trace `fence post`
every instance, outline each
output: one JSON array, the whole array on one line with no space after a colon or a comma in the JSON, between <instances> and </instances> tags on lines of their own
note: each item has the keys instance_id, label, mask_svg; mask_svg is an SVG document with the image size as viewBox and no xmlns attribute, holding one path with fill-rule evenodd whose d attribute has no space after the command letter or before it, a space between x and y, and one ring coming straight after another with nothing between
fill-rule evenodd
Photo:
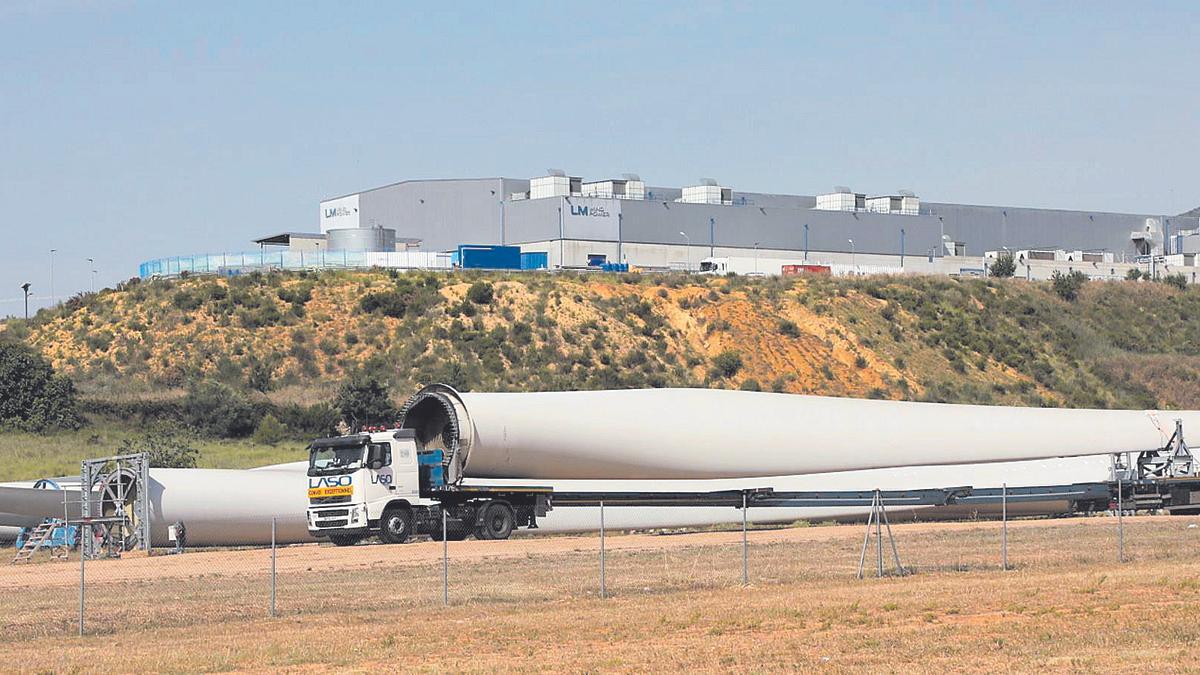
<instances>
[{"instance_id":1,"label":"fence post","mask_svg":"<svg viewBox=\"0 0 1200 675\"><path fill-rule=\"evenodd\" d=\"M80 562L79 609L79 636L83 637L85 630L85 567L86 557L85 536L90 538L91 534L90 524L86 523L82 523L79 532L79 546L78 546Z\"/></svg>"},{"instance_id":2,"label":"fence post","mask_svg":"<svg viewBox=\"0 0 1200 675\"><path fill-rule=\"evenodd\" d=\"M447 517L444 505L441 509L442 515L442 532L443 554L443 604L448 606L449 602L448 597L448 549L447 526Z\"/></svg>"},{"instance_id":3,"label":"fence post","mask_svg":"<svg viewBox=\"0 0 1200 675\"><path fill-rule=\"evenodd\" d=\"M1126 560L1125 555L1125 548L1123 524L1123 484L1121 476L1118 473L1118 533L1119 555L1119 562L1123 564Z\"/></svg>"},{"instance_id":4,"label":"fence post","mask_svg":"<svg viewBox=\"0 0 1200 675\"><path fill-rule=\"evenodd\" d=\"M875 517L877 544L877 578L883 578L883 551L882 544L881 513ZM878 488L875 491L875 502L882 513L883 507L881 492Z\"/></svg>"},{"instance_id":5,"label":"fence post","mask_svg":"<svg viewBox=\"0 0 1200 675\"><path fill-rule=\"evenodd\" d=\"M748 550L747 527L747 496L743 489L742 498L742 564L743 577L742 582L745 587L749 584L748 575Z\"/></svg>"},{"instance_id":6,"label":"fence post","mask_svg":"<svg viewBox=\"0 0 1200 675\"><path fill-rule=\"evenodd\" d=\"M599 504L600 512L600 592L601 598L606 598L606 581L605 558L605 533L604 510L604 501L600 500Z\"/></svg>"},{"instance_id":7,"label":"fence post","mask_svg":"<svg viewBox=\"0 0 1200 675\"><path fill-rule=\"evenodd\" d=\"M273 618L277 616L276 606L277 584L277 518L273 517L271 524L271 583L270 606L270 616Z\"/></svg>"},{"instance_id":8,"label":"fence post","mask_svg":"<svg viewBox=\"0 0 1200 675\"><path fill-rule=\"evenodd\" d=\"M1007 487L1006 483L1002 483L1002 570L1009 570L1008 559L1008 543L1007 520Z\"/></svg>"}]
</instances>

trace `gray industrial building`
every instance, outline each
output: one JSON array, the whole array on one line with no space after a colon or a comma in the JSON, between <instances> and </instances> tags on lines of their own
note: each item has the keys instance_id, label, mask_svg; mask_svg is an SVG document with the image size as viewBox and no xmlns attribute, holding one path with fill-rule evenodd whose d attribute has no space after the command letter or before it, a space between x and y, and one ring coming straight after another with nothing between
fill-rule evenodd
<instances>
[{"instance_id":1,"label":"gray industrial building","mask_svg":"<svg viewBox=\"0 0 1200 675\"><path fill-rule=\"evenodd\" d=\"M633 264L654 264L634 259L629 252L645 248L635 245L688 246L706 255L724 249L855 254L870 256L980 257L993 250L1053 249L1109 252L1117 262L1146 255L1180 253L1170 248L1179 235L1200 229L1197 217L1192 217L920 202L910 193L912 209L877 212L863 206L882 198L859 198L856 204L844 209L818 208L819 197L734 191L728 188L714 188L705 202L685 198L689 188L640 187L631 195L613 195L612 186L641 181L636 178L589 183L554 172L551 176L530 180L504 178L406 181L321 202L321 231L350 227L394 229L400 236L421 240L424 250L449 250L462 243L519 245L547 250L554 258L556 245L566 252L565 242L591 242ZM582 266L586 260L567 257L554 263L564 266ZM538 185L556 179L557 186Z\"/></svg>"},{"instance_id":2,"label":"gray industrial building","mask_svg":"<svg viewBox=\"0 0 1200 675\"><path fill-rule=\"evenodd\" d=\"M870 196L842 188L813 196L742 192L708 179L684 187L651 187L635 175L590 181L554 170L533 179L491 178L405 181L321 201L318 232L289 232L259 238L257 252L167 258L144 262L142 276L270 267L287 269L340 266L448 268L455 263L451 252L461 245L517 245L525 252L544 252L549 268L595 268L613 262L651 270L714 268L718 271L778 274L785 264L826 264L834 274L905 273L982 274L992 258L1008 250L1018 262L1018 275L1041 279L1055 272L1079 269L1095 279L1122 279L1133 267L1155 275L1180 272L1199 282L1200 220L1196 217L924 202L911 192Z\"/></svg>"}]
</instances>

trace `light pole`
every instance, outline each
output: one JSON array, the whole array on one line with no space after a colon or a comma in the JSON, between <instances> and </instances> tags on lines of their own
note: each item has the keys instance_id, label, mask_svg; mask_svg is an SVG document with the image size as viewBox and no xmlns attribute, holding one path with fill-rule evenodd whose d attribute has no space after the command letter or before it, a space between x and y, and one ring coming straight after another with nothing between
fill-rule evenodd
<instances>
[{"instance_id":1,"label":"light pole","mask_svg":"<svg viewBox=\"0 0 1200 675\"><path fill-rule=\"evenodd\" d=\"M848 239L851 249L852 261L852 267L857 275L856 257L855 246L853 239Z\"/></svg>"},{"instance_id":2,"label":"light pole","mask_svg":"<svg viewBox=\"0 0 1200 675\"><path fill-rule=\"evenodd\" d=\"M97 270L93 268L91 270L91 292L94 294L96 291L96 287L95 283ZM89 265L94 265L94 258L85 258Z\"/></svg>"},{"instance_id":3,"label":"light pole","mask_svg":"<svg viewBox=\"0 0 1200 675\"><path fill-rule=\"evenodd\" d=\"M50 303L52 307L55 301L54 280L54 254L57 250L52 247L49 251L49 277Z\"/></svg>"},{"instance_id":4,"label":"light pole","mask_svg":"<svg viewBox=\"0 0 1200 675\"><path fill-rule=\"evenodd\" d=\"M758 269L758 252L759 242L754 242L754 270L757 275Z\"/></svg>"},{"instance_id":5,"label":"light pole","mask_svg":"<svg viewBox=\"0 0 1200 675\"><path fill-rule=\"evenodd\" d=\"M25 319L28 320L29 316L29 293L31 285L28 281L20 287L24 293L24 311Z\"/></svg>"},{"instance_id":6,"label":"light pole","mask_svg":"<svg viewBox=\"0 0 1200 675\"><path fill-rule=\"evenodd\" d=\"M690 274L690 238L686 232L680 231L680 235L685 239L686 245L685 243L686 249L685 248L686 257L686 271Z\"/></svg>"}]
</instances>

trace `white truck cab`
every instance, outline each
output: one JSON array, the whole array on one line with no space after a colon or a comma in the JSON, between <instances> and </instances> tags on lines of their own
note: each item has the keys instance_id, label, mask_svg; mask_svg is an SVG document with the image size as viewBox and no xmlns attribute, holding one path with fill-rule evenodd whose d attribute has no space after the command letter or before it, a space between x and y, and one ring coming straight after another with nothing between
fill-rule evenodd
<instances>
[{"instance_id":1,"label":"white truck cab","mask_svg":"<svg viewBox=\"0 0 1200 675\"><path fill-rule=\"evenodd\" d=\"M699 274L714 275L723 275L729 272L729 259L726 257L706 257L700 261Z\"/></svg>"},{"instance_id":2,"label":"white truck cab","mask_svg":"<svg viewBox=\"0 0 1200 675\"><path fill-rule=\"evenodd\" d=\"M394 429L315 440L309 447L307 523L310 534L342 546L352 545L376 533L384 543L402 543L415 534L427 534L434 538L462 539L472 534L481 539L506 539L517 526L536 527L536 517L546 514L548 488L460 486L445 483L445 460L441 449L424 450L412 429Z\"/></svg>"}]
</instances>

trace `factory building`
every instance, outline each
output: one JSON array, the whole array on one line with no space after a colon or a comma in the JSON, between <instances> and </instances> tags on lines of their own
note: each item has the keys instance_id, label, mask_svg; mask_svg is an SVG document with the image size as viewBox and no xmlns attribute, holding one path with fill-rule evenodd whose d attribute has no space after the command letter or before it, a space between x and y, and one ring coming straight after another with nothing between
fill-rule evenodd
<instances>
[{"instance_id":1,"label":"factory building","mask_svg":"<svg viewBox=\"0 0 1200 675\"><path fill-rule=\"evenodd\" d=\"M340 254L349 266L351 254L390 254L369 264L392 264L392 254L402 252L399 267L418 259L425 268L453 265L448 253L465 244L519 246L523 252L544 253L549 268L592 269L615 263L648 270L702 269L706 260L721 259L718 269L746 273L780 273L784 265L822 264L835 273L922 273L983 274L989 254L1020 251L1018 275L1039 279L1055 271L1080 268L1096 278L1120 278L1135 265L1160 271L1182 267L1193 277L1200 244L1200 220L1192 217L926 202L907 189L880 195L857 193L844 186L813 196L741 191L710 178L680 187L650 187L638 175L589 179L550 169L546 175L527 179L506 178L410 180L320 201L317 232L273 235L256 240L262 253L269 246L284 246L276 266L293 267L296 253L322 266Z\"/></svg>"}]
</instances>

